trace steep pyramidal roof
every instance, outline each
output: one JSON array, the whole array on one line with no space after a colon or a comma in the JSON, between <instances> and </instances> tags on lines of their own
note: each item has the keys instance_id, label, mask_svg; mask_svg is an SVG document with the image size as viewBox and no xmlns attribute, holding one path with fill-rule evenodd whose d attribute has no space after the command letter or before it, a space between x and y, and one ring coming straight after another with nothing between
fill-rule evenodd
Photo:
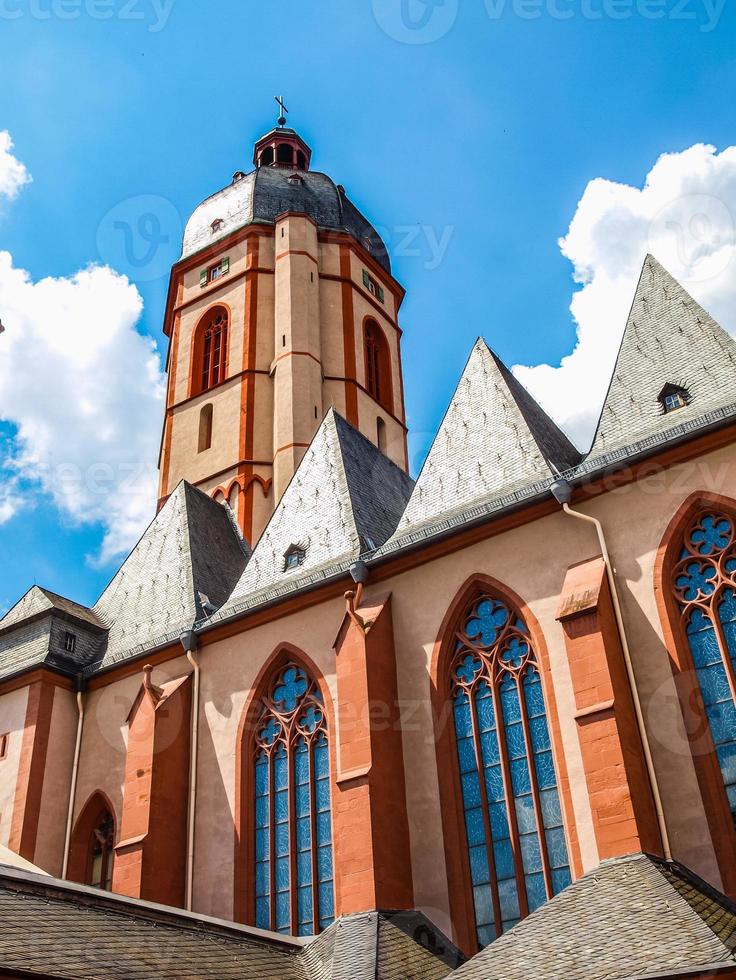
<instances>
[{"instance_id":1,"label":"steep pyramidal roof","mask_svg":"<svg viewBox=\"0 0 736 980\"><path fill-rule=\"evenodd\" d=\"M736 402L736 343L651 255L646 258L594 440L586 462L696 419L713 410ZM658 398L668 384L683 388L689 396L689 405L666 414Z\"/></svg>"},{"instance_id":2,"label":"steep pyramidal roof","mask_svg":"<svg viewBox=\"0 0 736 980\"><path fill-rule=\"evenodd\" d=\"M676 864L666 864L643 854L607 861L583 877L485 949L451 975L458 980L624 980L628 978L679 976L700 969L709 972L717 967L736 964L736 907L726 898Z\"/></svg>"},{"instance_id":3,"label":"steep pyramidal roof","mask_svg":"<svg viewBox=\"0 0 736 980\"><path fill-rule=\"evenodd\" d=\"M34 585L6 614L0 621L0 631L41 614L57 611L95 626L101 625L96 615L88 608L65 598L39 586Z\"/></svg>"},{"instance_id":4,"label":"steep pyramidal roof","mask_svg":"<svg viewBox=\"0 0 736 980\"><path fill-rule=\"evenodd\" d=\"M295 584L326 577L357 558L383 544L394 531L411 492L412 482L408 476L331 408L321 425L277 507L229 601L219 614L225 615L250 598L271 589L291 591ZM293 547L303 552L303 560L294 569L286 570L286 554Z\"/></svg>"},{"instance_id":5,"label":"steep pyramidal roof","mask_svg":"<svg viewBox=\"0 0 736 980\"><path fill-rule=\"evenodd\" d=\"M480 337L476 342L447 412L436 436L396 533L395 538L481 502L506 495L523 486L542 480L554 480L555 471L568 469L579 461L580 453Z\"/></svg>"},{"instance_id":6,"label":"steep pyramidal roof","mask_svg":"<svg viewBox=\"0 0 736 980\"><path fill-rule=\"evenodd\" d=\"M115 661L139 646L150 648L175 638L181 631L206 615L204 604L209 600L215 607L222 604L245 567L248 551L227 509L187 483L182 481L170 497L97 602L93 610L109 627L108 646L100 667Z\"/></svg>"}]
</instances>

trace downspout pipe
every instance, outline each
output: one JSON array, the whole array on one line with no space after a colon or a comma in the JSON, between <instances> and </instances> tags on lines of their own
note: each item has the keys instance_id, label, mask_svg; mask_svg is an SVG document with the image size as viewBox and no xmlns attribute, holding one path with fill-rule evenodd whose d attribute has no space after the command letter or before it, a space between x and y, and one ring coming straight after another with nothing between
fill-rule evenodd
<instances>
[{"instance_id":1,"label":"downspout pipe","mask_svg":"<svg viewBox=\"0 0 736 980\"><path fill-rule=\"evenodd\" d=\"M85 710L84 698L85 680L84 675L80 673L76 679L76 698L78 714L78 719L70 789L66 827L62 872L61 877L63 881L67 879L71 839L81 748Z\"/></svg>"},{"instance_id":2,"label":"downspout pipe","mask_svg":"<svg viewBox=\"0 0 736 980\"><path fill-rule=\"evenodd\" d=\"M187 825L186 886L186 896L185 907L186 911L192 911L193 899L193 878L197 783L199 710L200 694L200 664L195 655L198 648L198 639L194 628L181 633L180 642L194 671L191 726L190 756L189 793Z\"/></svg>"},{"instance_id":3,"label":"downspout pipe","mask_svg":"<svg viewBox=\"0 0 736 980\"><path fill-rule=\"evenodd\" d=\"M637 724L643 748L648 776L656 811L658 824L665 860L672 861L672 855L658 780L652 756L650 742L645 723L644 716L621 607L618 590L602 524L595 518L570 507L573 489L569 482L562 478L558 478L549 489L567 515L593 525L596 530L604 562L630 689L634 705Z\"/></svg>"}]
</instances>

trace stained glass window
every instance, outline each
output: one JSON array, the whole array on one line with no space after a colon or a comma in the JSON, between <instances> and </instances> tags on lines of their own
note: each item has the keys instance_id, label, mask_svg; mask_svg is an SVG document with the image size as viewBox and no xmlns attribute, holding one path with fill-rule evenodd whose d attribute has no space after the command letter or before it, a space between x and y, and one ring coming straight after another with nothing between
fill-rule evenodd
<instances>
[{"instance_id":1,"label":"stained glass window","mask_svg":"<svg viewBox=\"0 0 736 980\"><path fill-rule=\"evenodd\" d=\"M571 883L571 875L544 697L534 650L526 626L506 604L487 594L475 599L465 612L454 638L455 649L451 667L451 693L477 939L482 948Z\"/></svg>"},{"instance_id":2,"label":"stained glass window","mask_svg":"<svg viewBox=\"0 0 736 980\"><path fill-rule=\"evenodd\" d=\"M112 885L114 834L114 821L111 813L104 813L99 820L92 833L90 844L90 849L88 883L93 887L109 891Z\"/></svg>"},{"instance_id":3,"label":"stained glass window","mask_svg":"<svg viewBox=\"0 0 736 980\"><path fill-rule=\"evenodd\" d=\"M254 761L255 919L256 927L308 937L324 929L334 920L334 907L329 756L327 722L320 692L315 683L300 666L292 663L278 671L262 704L256 732Z\"/></svg>"},{"instance_id":4,"label":"stained glass window","mask_svg":"<svg viewBox=\"0 0 736 980\"><path fill-rule=\"evenodd\" d=\"M736 537L732 518L715 512L702 512L690 525L685 536L683 550L673 572L673 585L699 684L706 715L732 813L736 824Z\"/></svg>"}]
</instances>

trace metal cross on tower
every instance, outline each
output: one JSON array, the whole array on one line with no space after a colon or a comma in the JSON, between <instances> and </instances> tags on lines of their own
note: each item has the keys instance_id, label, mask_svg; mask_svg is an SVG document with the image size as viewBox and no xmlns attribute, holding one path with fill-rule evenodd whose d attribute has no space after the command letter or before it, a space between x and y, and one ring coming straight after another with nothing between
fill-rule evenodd
<instances>
[{"instance_id":1,"label":"metal cross on tower","mask_svg":"<svg viewBox=\"0 0 736 980\"><path fill-rule=\"evenodd\" d=\"M278 126L284 127L286 123L286 113L287 115L289 110L285 106L282 95L274 98L280 108L280 115L278 119Z\"/></svg>"}]
</instances>

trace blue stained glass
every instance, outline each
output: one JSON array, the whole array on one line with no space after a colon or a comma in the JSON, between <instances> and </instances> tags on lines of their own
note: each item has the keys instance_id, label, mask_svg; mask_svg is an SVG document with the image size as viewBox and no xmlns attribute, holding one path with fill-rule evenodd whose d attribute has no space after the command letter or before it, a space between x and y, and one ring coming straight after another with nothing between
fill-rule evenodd
<instances>
[{"instance_id":1,"label":"blue stained glass","mask_svg":"<svg viewBox=\"0 0 736 980\"><path fill-rule=\"evenodd\" d=\"M540 798L543 822L545 827L549 828L562 825L562 816L558 793L556 789L543 790L540 794Z\"/></svg>"},{"instance_id":2,"label":"blue stained glass","mask_svg":"<svg viewBox=\"0 0 736 980\"><path fill-rule=\"evenodd\" d=\"M464 774L461 779L463 796L466 807L471 808L479 807L481 800L481 792L478 774L474 772Z\"/></svg>"},{"instance_id":3,"label":"blue stained glass","mask_svg":"<svg viewBox=\"0 0 736 980\"><path fill-rule=\"evenodd\" d=\"M260 862L256 864L255 886L255 895L262 896L269 894L270 888L270 872L269 863L267 862Z\"/></svg>"},{"instance_id":4,"label":"blue stained glass","mask_svg":"<svg viewBox=\"0 0 736 980\"><path fill-rule=\"evenodd\" d=\"M480 732L488 732L495 729L495 712L491 692L486 683L484 681L479 684L475 694L478 726Z\"/></svg>"},{"instance_id":5,"label":"blue stained glass","mask_svg":"<svg viewBox=\"0 0 736 980\"><path fill-rule=\"evenodd\" d=\"M571 884L571 875L569 867L565 867L558 869L553 869L551 874L553 895L557 894L566 888Z\"/></svg>"},{"instance_id":6,"label":"blue stained glass","mask_svg":"<svg viewBox=\"0 0 736 980\"><path fill-rule=\"evenodd\" d=\"M330 846L323 846L318 849L317 855L318 877L320 882L330 881L333 875L332 860L332 851Z\"/></svg>"},{"instance_id":7,"label":"blue stained glass","mask_svg":"<svg viewBox=\"0 0 736 980\"><path fill-rule=\"evenodd\" d=\"M255 819L256 827L259 828L268 827L270 820L269 801L268 797L263 797L256 800L255 805Z\"/></svg>"},{"instance_id":8,"label":"blue stained glass","mask_svg":"<svg viewBox=\"0 0 736 980\"><path fill-rule=\"evenodd\" d=\"M501 659L512 666L518 668L528 653L530 648L527 643L519 640L517 637L513 637L509 642L501 654Z\"/></svg>"},{"instance_id":9,"label":"blue stained glass","mask_svg":"<svg viewBox=\"0 0 736 980\"><path fill-rule=\"evenodd\" d=\"M458 739L473 736L472 722L468 697L463 691L459 691L455 698L454 711L454 718L456 735Z\"/></svg>"},{"instance_id":10,"label":"blue stained glass","mask_svg":"<svg viewBox=\"0 0 736 980\"><path fill-rule=\"evenodd\" d=\"M501 700L504 722L507 727L521 720L521 710L517 686L515 681L508 675L500 686Z\"/></svg>"},{"instance_id":11,"label":"blue stained glass","mask_svg":"<svg viewBox=\"0 0 736 980\"><path fill-rule=\"evenodd\" d=\"M527 895L527 900L530 913L542 906L547 900L546 886L544 879L544 875L541 873L532 874L525 876L525 884Z\"/></svg>"},{"instance_id":12,"label":"blue stained glass","mask_svg":"<svg viewBox=\"0 0 736 980\"><path fill-rule=\"evenodd\" d=\"M483 843L485 839L485 831L482 811L479 807L474 809L466 810L465 815L466 828L469 846L472 846Z\"/></svg>"},{"instance_id":13,"label":"blue stained glass","mask_svg":"<svg viewBox=\"0 0 736 980\"><path fill-rule=\"evenodd\" d=\"M736 741L732 741L731 743L719 746L717 750L717 754L719 762L726 784L736 784ZM736 731L734 735L736 738Z\"/></svg>"},{"instance_id":14,"label":"blue stained glass","mask_svg":"<svg viewBox=\"0 0 736 980\"><path fill-rule=\"evenodd\" d=\"M699 670L698 675L704 703L708 706L731 698L730 688L725 668L721 662Z\"/></svg>"},{"instance_id":15,"label":"blue stained glass","mask_svg":"<svg viewBox=\"0 0 736 980\"><path fill-rule=\"evenodd\" d=\"M264 861L269 859L270 849L270 832L268 827L256 829L256 861Z\"/></svg>"},{"instance_id":16,"label":"blue stained glass","mask_svg":"<svg viewBox=\"0 0 736 980\"><path fill-rule=\"evenodd\" d=\"M304 739L300 739L295 749L295 783L299 785L309 784L309 765L308 748Z\"/></svg>"},{"instance_id":17,"label":"blue stained glass","mask_svg":"<svg viewBox=\"0 0 736 980\"><path fill-rule=\"evenodd\" d=\"M320 913L320 924L322 925L330 923L334 916L334 902L332 882L320 883L318 890Z\"/></svg>"},{"instance_id":18,"label":"blue stained glass","mask_svg":"<svg viewBox=\"0 0 736 980\"><path fill-rule=\"evenodd\" d=\"M308 850L311 846L311 821L308 815L297 820L297 850Z\"/></svg>"},{"instance_id":19,"label":"blue stained glass","mask_svg":"<svg viewBox=\"0 0 736 980\"><path fill-rule=\"evenodd\" d=\"M314 774L316 779L323 779L329 777L329 757L326 739L321 735L315 743L313 752L314 758Z\"/></svg>"},{"instance_id":20,"label":"blue stained glass","mask_svg":"<svg viewBox=\"0 0 736 980\"><path fill-rule=\"evenodd\" d=\"M324 845L330 843L331 839L331 821L329 812L317 814L316 819L316 833L318 845Z\"/></svg>"},{"instance_id":21,"label":"blue stained glass","mask_svg":"<svg viewBox=\"0 0 736 980\"><path fill-rule=\"evenodd\" d=\"M476 919L476 922L485 924L494 921L493 902L491 889L489 885L481 885L473 888L474 903Z\"/></svg>"},{"instance_id":22,"label":"blue stained glass","mask_svg":"<svg viewBox=\"0 0 736 980\"><path fill-rule=\"evenodd\" d=\"M690 539L692 544L696 546L696 550L703 555L710 555L717 551L723 551L728 545L731 538L731 525L727 519L713 515L708 515L700 521L700 527L693 531Z\"/></svg>"},{"instance_id":23,"label":"blue stained glass","mask_svg":"<svg viewBox=\"0 0 736 980\"><path fill-rule=\"evenodd\" d=\"M512 760L523 758L526 756L526 747L523 728L521 724L514 724L507 727L505 734L506 736L506 744L508 756Z\"/></svg>"},{"instance_id":24,"label":"blue stained glass","mask_svg":"<svg viewBox=\"0 0 736 980\"><path fill-rule=\"evenodd\" d=\"M492 836L494 841L502 840L510 836L509 831L508 820L505 803L500 803L492 804L489 809Z\"/></svg>"},{"instance_id":25,"label":"blue stained glass","mask_svg":"<svg viewBox=\"0 0 736 980\"><path fill-rule=\"evenodd\" d=\"M694 663L696 668L703 668L715 664L721 664L722 660L716 636L711 621L699 610L695 610L692 615L688 626L688 637Z\"/></svg>"},{"instance_id":26,"label":"blue stained glass","mask_svg":"<svg viewBox=\"0 0 736 980\"><path fill-rule=\"evenodd\" d=\"M531 785L529 768L527 758L523 758L511 761L510 765L512 784L514 795L523 795L531 791Z\"/></svg>"},{"instance_id":27,"label":"blue stained glass","mask_svg":"<svg viewBox=\"0 0 736 980\"><path fill-rule=\"evenodd\" d=\"M715 590L715 580L717 576L717 569L709 563L694 560L686 565L676 579L675 583L677 588L681 591L684 598L688 601L696 599L698 595L705 596L712 595Z\"/></svg>"},{"instance_id":28,"label":"blue stained glass","mask_svg":"<svg viewBox=\"0 0 736 980\"><path fill-rule=\"evenodd\" d=\"M275 703L282 706L282 710L288 713L294 710L301 697L306 693L308 685L305 673L302 669L295 667L289 667L284 673L281 679L281 683L274 691L273 697Z\"/></svg>"},{"instance_id":29,"label":"blue stained glass","mask_svg":"<svg viewBox=\"0 0 736 980\"><path fill-rule=\"evenodd\" d=\"M528 671L525 676L523 683L528 718L545 718L545 709L543 695L539 675L534 671Z\"/></svg>"},{"instance_id":30,"label":"blue stained glass","mask_svg":"<svg viewBox=\"0 0 736 980\"><path fill-rule=\"evenodd\" d=\"M288 762L285 749L281 748L276 752L274 759L273 773L274 783L274 790L279 791L286 790L288 786Z\"/></svg>"},{"instance_id":31,"label":"blue stained glass","mask_svg":"<svg viewBox=\"0 0 736 980\"><path fill-rule=\"evenodd\" d=\"M479 927L477 930L477 936L479 948L482 949L489 945L497 938L496 930L494 925L485 925Z\"/></svg>"},{"instance_id":32,"label":"blue stained glass","mask_svg":"<svg viewBox=\"0 0 736 980\"><path fill-rule=\"evenodd\" d=\"M490 879L489 871L489 867L485 845L475 847L471 847L469 851L471 875L471 880L474 885L488 883Z\"/></svg>"},{"instance_id":33,"label":"blue stained glass","mask_svg":"<svg viewBox=\"0 0 736 980\"><path fill-rule=\"evenodd\" d=\"M316 808L318 812L327 812L330 808L330 789L328 780L321 779L316 781L315 796Z\"/></svg>"},{"instance_id":34,"label":"blue stained glass","mask_svg":"<svg viewBox=\"0 0 736 980\"><path fill-rule=\"evenodd\" d=\"M491 646L497 638L500 631L509 619L509 613L505 606L499 602L490 599L481 601L478 605L474 615L466 623L465 631L468 638L472 640L480 640L484 646Z\"/></svg>"},{"instance_id":35,"label":"blue stained glass","mask_svg":"<svg viewBox=\"0 0 736 980\"><path fill-rule=\"evenodd\" d=\"M493 848L496 876L498 880L513 877L515 874L515 869L512 845L510 839L495 842Z\"/></svg>"},{"instance_id":36,"label":"blue stained glass","mask_svg":"<svg viewBox=\"0 0 736 980\"><path fill-rule=\"evenodd\" d=\"M476 768L475 749L473 739L458 739L458 754L461 774L472 771Z\"/></svg>"},{"instance_id":37,"label":"blue stained glass","mask_svg":"<svg viewBox=\"0 0 736 980\"><path fill-rule=\"evenodd\" d=\"M311 921L308 923L299 923L297 927L297 935L300 937L307 937L312 935L312 925Z\"/></svg>"},{"instance_id":38,"label":"blue stained glass","mask_svg":"<svg viewBox=\"0 0 736 980\"><path fill-rule=\"evenodd\" d=\"M485 766L497 765L500 761L500 751L498 743L498 736L496 730L494 729L483 733L480 737L483 762Z\"/></svg>"},{"instance_id":39,"label":"blue stained glass","mask_svg":"<svg viewBox=\"0 0 736 980\"><path fill-rule=\"evenodd\" d=\"M538 784L541 789L551 788L556 786L556 777L552 755L550 751L546 751L535 754L535 770Z\"/></svg>"},{"instance_id":40,"label":"blue stained glass","mask_svg":"<svg viewBox=\"0 0 736 980\"><path fill-rule=\"evenodd\" d=\"M256 899L256 927L262 929L268 930L270 927L270 899L266 897Z\"/></svg>"},{"instance_id":41,"label":"blue stained glass","mask_svg":"<svg viewBox=\"0 0 736 980\"><path fill-rule=\"evenodd\" d=\"M287 933L290 931L290 897L289 892L276 894L276 929L278 932Z\"/></svg>"},{"instance_id":42,"label":"blue stained glass","mask_svg":"<svg viewBox=\"0 0 736 980\"><path fill-rule=\"evenodd\" d=\"M285 857L289 852L289 825L286 823L281 823L276 825L274 833L274 845L277 857Z\"/></svg>"},{"instance_id":43,"label":"blue stained glass","mask_svg":"<svg viewBox=\"0 0 736 980\"><path fill-rule=\"evenodd\" d=\"M531 743L534 753L551 749L551 746L547 722L545 716L530 718L529 726Z\"/></svg>"},{"instance_id":44,"label":"blue stained glass","mask_svg":"<svg viewBox=\"0 0 736 980\"><path fill-rule=\"evenodd\" d=\"M456 669L457 676L465 683L470 684L473 680L480 672L482 668L482 661L473 655L468 654L462 661L460 665Z\"/></svg>"},{"instance_id":45,"label":"blue stained glass","mask_svg":"<svg viewBox=\"0 0 736 980\"><path fill-rule=\"evenodd\" d=\"M272 716L268 721L264 728L260 730L259 737L264 744L271 746L276 740L281 733L281 726Z\"/></svg>"},{"instance_id":46,"label":"blue stained glass","mask_svg":"<svg viewBox=\"0 0 736 980\"><path fill-rule=\"evenodd\" d=\"M509 878L498 883L499 900L502 920L506 921L511 919L518 920L520 916L520 912L517 885L515 878Z\"/></svg>"},{"instance_id":47,"label":"blue stained glass","mask_svg":"<svg viewBox=\"0 0 736 980\"><path fill-rule=\"evenodd\" d=\"M298 785L296 788L296 813L297 817L303 817L309 814L310 810L310 790L309 783L305 785Z\"/></svg>"},{"instance_id":48,"label":"blue stained glass","mask_svg":"<svg viewBox=\"0 0 736 980\"><path fill-rule=\"evenodd\" d=\"M563 827L550 829L545 832L549 862L551 868L556 869L567 867L568 863L567 847Z\"/></svg>"},{"instance_id":49,"label":"blue stained glass","mask_svg":"<svg viewBox=\"0 0 736 980\"><path fill-rule=\"evenodd\" d=\"M522 863L525 874L529 874L542 871L542 859L541 850L538 837L536 833L521 836L520 843L522 858Z\"/></svg>"},{"instance_id":50,"label":"blue stained glass","mask_svg":"<svg viewBox=\"0 0 736 980\"><path fill-rule=\"evenodd\" d=\"M728 701L705 706L711 727L713 740L716 746L731 741L736 733L736 709L732 701Z\"/></svg>"},{"instance_id":51,"label":"blue stained glass","mask_svg":"<svg viewBox=\"0 0 736 980\"><path fill-rule=\"evenodd\" d=\"M322 722L323 718L323 715L321 711L313 706L310 706L301 718L300 720L300 724L303 729L311 734L317 729Z\"/></svg>"},{"instance_id":52,"label":"blue stained glass","mask_svg":"<svg viewBox=\"0 0 736 980\"><path fill-rule=\"evenodd\" d=\"M276 871L276 891L282 891L289 890L290 870L288 857L280 857L275 861Z\"/></svg>"},{"instance_id":53,"label":"blue stained glass","mask_svg":"<svg viewBox=\"0 0 736 980\"><path fill-rule=\"evenodd\" d=\"M536 815L534 807L534 802L531 795L516 798L515 804L518 830L521 835L532 833L536 833L537 827Z\"/></svg>"},{"instance_id":54,"label":"blue stained glass","mask_svg":"<svg viewBox=\"0 0 736 980\"><path fill-rule=\"evenodd\" d=\"M312 890L311 886L299 887L297 891L297 897L298 919L300 924L308 924L309 928L309 932L304 934L311 934L311 927L313 915Z\"/></svg>"},{"instance_id":55,"label":"blue stained glass","mask_svg":"<svg viewBox=\"0 0 736 980\"><path fill-rule=\"evenodd\" d=\"M288 819L288 794L284 791L278 792L275 796L274 805L275 818L277 822L286 822Z\"/></svg>"},{"instance_id":56,"label":"blue stained glass","mask_svg":"<svg viewBox=\"0 0 736 980\"><path fill-rule=\"evenodd\" d=\"M310 884L312 879L312 857L311 850L307 851L301 852L297 855L297 880L300 885Z\"/></svg>"},{"instance_id":57,"label":"blue stained glass","mask_svg":"<svg viewBox=\"0 0 736 980\"><path fill-rule=\"evenodd\" d=\"M488 767L485 771L486 789L489 802L504 801L505 795L502 770L500 765Z\"/></svg>"},{"instance_id":58,"label":"blue stained glass","mask_svg":"<svg viewBox=\"0 0 736 980\"><path fill-rule=\"evenodd\" d=\"M269 773L268 764L268 759L265 753L260 753L257 760L255 768L255 791L256 797L261 797L268 794Z\"/></svg>"},{"instance_id":59,"label":"blue stained glass","mask_svg":"<svg viewBox=\"0 0 736 980\"><path fill-rule=\"evenodd\" d=\"M507 932L515 926L520 920L519 918L515 919L502 921L502 931L503 933Z\"/></svg>"}]
</instances>

